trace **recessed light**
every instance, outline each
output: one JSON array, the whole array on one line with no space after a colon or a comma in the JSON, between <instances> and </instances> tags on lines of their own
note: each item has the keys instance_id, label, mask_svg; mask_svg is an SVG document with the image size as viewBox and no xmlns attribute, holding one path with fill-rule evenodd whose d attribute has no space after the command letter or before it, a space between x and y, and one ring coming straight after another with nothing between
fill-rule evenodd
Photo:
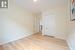
<instances>
[{"instance_id":1,"label":"recessed light","mask_svg":"<svg viewBox=\"0 0 75 50\"><path fill-rule=\"evenodd\" d=\"M37 2L37 0L32 0L35 2Z\"/></svg>"}]
</instances>

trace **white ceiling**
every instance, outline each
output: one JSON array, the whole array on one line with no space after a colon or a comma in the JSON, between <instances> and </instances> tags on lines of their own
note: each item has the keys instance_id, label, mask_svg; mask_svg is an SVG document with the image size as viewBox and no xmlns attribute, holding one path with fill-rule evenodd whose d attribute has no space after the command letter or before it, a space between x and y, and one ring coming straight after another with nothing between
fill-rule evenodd
<instances>
[{"instance_id":1,"label":"white ceiling","mask_svg":"<svg viewBox=\"0 0 75 50\"><path fill-rule=\"evenodd\" d=\"M43 11L48 9L53 8L64 5L65 6L67 2L67 0L38 0L37 2L33 2L33 0L16 0L17 3L25 8L25 9L35 13Z\"/></svg>"}]
</instances>

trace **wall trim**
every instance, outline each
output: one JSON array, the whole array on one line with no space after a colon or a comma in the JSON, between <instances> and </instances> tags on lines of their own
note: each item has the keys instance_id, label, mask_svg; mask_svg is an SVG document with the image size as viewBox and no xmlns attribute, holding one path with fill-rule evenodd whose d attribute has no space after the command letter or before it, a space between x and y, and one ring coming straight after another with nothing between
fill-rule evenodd
<instances>
[{"instance_id":1,"label":"wall trim","mask_svg":"<svg viewBox=\"0 0 75 50\"><path fill-rule=\"evenodd\" d=\"M0 45L4 45L8 43L9 43L22 39L30 36L36 33L30 33L32 34L25 35L16 39L6 42L4 42L0 43Z\"/></svg>"},{"instance_id":2,"label":"wall trim","mask_svg":"<svg viewBox=\"0 0 75 50\"><path fill-rule=\"evenodd\" d=\"M70 50L71 50L71 46L69 41L67 39L66 41L68 45L69 49Z\"/></svg>"}]
</instances>

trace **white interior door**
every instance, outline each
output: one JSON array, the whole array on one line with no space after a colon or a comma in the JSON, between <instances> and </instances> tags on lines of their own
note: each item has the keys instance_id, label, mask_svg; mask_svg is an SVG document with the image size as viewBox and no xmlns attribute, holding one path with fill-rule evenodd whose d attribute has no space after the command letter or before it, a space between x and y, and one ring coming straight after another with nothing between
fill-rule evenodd
<instances>
[{"instance_id":1,"label":"white interior door","mask_svg":"<svg viewBox=\"0 0 75 50\"><path fill-rule=\"evenodd\" d=\"M57 32L55 31L56 29L55 25L56 26L55 20L55 16L53 15L46 15L48 16L43 16L42 20L43 19L42 21L43 27L42 33L45 35L48 35L52 36Z\"/></svg>"}]
</instances>

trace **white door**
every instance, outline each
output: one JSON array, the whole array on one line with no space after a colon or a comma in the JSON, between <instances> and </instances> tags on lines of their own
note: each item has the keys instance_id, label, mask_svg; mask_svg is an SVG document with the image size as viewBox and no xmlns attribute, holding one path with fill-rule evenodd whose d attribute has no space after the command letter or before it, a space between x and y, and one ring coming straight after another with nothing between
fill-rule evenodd
<instances>
[{"instance_id":1,"label":"white door","mask_svg":"<svg viewBox=\"0 0 75 50\"><path fill-rule=\"evenodd\" d=\"M42 19L42 23L43 27L42 31L43 35L47 35L54 36L55 33L57 32L55 31L56 29L55 25L56 26L55 20L55 16L53 15L46 15L48 16L43 16Z\"/></svg>"}]
</instances>

